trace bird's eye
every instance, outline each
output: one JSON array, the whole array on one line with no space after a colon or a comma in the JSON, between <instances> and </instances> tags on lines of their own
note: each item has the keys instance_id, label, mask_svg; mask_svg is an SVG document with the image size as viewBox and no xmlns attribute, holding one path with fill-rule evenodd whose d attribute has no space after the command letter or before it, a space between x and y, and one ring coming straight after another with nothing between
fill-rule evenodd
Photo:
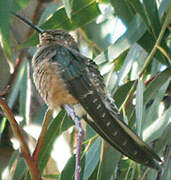
<instances>
[{"instance_id":1,"label":"bird's eye","mask_svg":"<svg viewBox=\"0 0 171 180\"><path fill-rule=\"evenodd\" d=\"M44 37L48 34L44 32L44 33L41 34L41 37Z\"/></svg>"}]
</instances>

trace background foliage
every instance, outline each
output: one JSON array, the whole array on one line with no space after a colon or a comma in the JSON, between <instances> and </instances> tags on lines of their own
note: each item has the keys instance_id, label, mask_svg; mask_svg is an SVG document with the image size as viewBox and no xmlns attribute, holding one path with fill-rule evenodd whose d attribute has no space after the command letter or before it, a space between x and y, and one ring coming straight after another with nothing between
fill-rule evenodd
<instances>
[{"instance_id":1,"label":"background foliage","mask_svg":"<svg viewBox=\"0 0 171 180\"><path fill-rule=\"evenodd\" d=\"M38 43L38 34L10 14L10 10L16 11L39 26L44 29L54 29L61 28L72 32L79 44L81 52L86 56L91 57L98 64L100 72L104 77L107 88L114 98L117 105L123 113L126 121L132 129L133 129L165 160L163 164L163 172L160 176L160 180L171 180L171 98L170 94L171 90L170 84L171 76L171 25L169 24L171 12L171 4L170 0L92 0L0 0L0 7L0 97L5 99L12 110L23 131L23 135L27 140L31 150L35 145L37 134L40 130L44 114L47 108L35 89L32 79L31 59ZM125 180L142 179L152 180L156 179L158 175L156 171L140 165L123 156L97 136L95 132L87 125L85 125L86 131L83 148L82 163L82 180L104 179L111 180L115 179L120 180ZM60 111L55 118L51 120L39 159L39 167L44 179L57 179L64 180L73 179L74 175L75 153L75 130L73 127L73 123L66 115L65 111ZM19 148L2 110L0 110L0 173L1 179L29 179L28 170L23 159L20 155ZM56 163L53 153L56 157L65 156L69 159L63 168L60 168L60 163ZM54 143L61 134L67 146L58 145L56 149ZM69 156L64 153L66 147L69 149ZM61 147L63 154L57 152ZM123 27L127 30L122 35Z\"/></svg>"}]
</instances>

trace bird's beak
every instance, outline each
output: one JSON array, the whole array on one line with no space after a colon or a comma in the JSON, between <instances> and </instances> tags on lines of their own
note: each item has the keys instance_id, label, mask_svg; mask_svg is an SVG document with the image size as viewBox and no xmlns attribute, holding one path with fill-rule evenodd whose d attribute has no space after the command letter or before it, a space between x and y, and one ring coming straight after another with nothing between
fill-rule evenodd
<instances>
[{"instance_id":1,"label":"bird's beak","mask_svg":"<svg viewBox=\"0 0 171 180\"><path fill-rule=\"evenodd\" d=\"M37 32L42 34L44 31L45 30L43 30L35 25L34 25L26 19L18 14L12 11L11 12L12 14L24 22L31 27L37 31Z\"/></svg>"}]
</instances>

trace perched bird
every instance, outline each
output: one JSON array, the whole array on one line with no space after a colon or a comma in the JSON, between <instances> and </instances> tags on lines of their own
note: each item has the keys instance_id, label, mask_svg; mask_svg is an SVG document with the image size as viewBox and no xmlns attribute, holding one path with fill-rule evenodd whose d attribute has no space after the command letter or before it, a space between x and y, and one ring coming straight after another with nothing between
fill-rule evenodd
<instances>
[{"instance_id":1,"label":"perched bird","mask_svg":"<svg viewBox=\"0 0 171 180\"><path fill-rule=\"evenodd\" d=\"M103 77L99 73L97 65L90 59L82 55L79 51L77 43L69 33L63 30L43 30L32 24L21 16L14 14L35 29L40 35L40 42L37 50L33 57L32 62L34 73L34 81L37 89L46 103L50 108L55 110L59 106L63 108L66 103L74 107L76 105L81 107L88 116L84 112L83 117L90 126L98 133L112 146L120 152L131 159L139 163L155 169L160 170L161 168L157 161L161 162L161 160L157 154L144 142L138 137L134 131L132 131L124 121L122 116L115 105L114 101L107 91L103 81Z\"/></svg>"}]
</instances>

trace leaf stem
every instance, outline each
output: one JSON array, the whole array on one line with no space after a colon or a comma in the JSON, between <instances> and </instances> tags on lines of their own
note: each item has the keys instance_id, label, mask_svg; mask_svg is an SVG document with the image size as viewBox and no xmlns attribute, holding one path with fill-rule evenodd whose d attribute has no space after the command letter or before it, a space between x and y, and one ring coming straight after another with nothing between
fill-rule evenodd
<instances>
[{"instance_id":1,"label":"leaf stem","mask_svg":"<svg viewBox=\"0 0 171 180\"><path fill-rule=\"evenodd\" d=\"M47 131L50 119L52 114L52 110L48 109L46 112L44 119L44 120L41 132L38 140L37 143L36 147L33 154L33 158L36 164L37 162L38 164L38 159L41 149L41 148L43 144L44 139Z\"/></svg>"}]
</instances>

